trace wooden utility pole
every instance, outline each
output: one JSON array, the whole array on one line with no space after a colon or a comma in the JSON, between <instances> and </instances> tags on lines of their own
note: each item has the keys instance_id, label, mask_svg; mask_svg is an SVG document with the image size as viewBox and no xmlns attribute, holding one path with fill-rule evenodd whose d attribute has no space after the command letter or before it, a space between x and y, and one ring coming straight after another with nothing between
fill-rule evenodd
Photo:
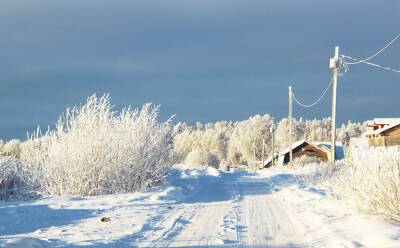
<instances>
[{"instance_id":1,"label":"wooden utility pole","mask_svg":"<svg viewBox=\"0 0 400 248\"><path fill-rule=\"evenodd\" d=\"M253 167L255 173L256 171L256 149L255 140L253 143Z\"/></svg>"},{"instance_id":2,"label":"wooden utility pole","mask_svg":"<svg viewBox=\"0 0 400 248\"><path fill-rule=\"evenodd\" d=\"M270 129L272 138L272 167L274 167L275 163L275 153L274 155L275 151L274 152L275 148L274 145L275 147L274 136L275 136L274 134L275 130L274 125L273 123Z\"/></svg>"},{"instance_id":3,"label":"wooden utility pole","mask_svg":"<svg viewBox=\"0 0 400 248\"><path fill-rule=\"evenodd\" d=\"M262 159L261 162L262 160L261 164L262 168L264 167L265 153L265 139L263 139L263 143L262 154Z\"/></svg>"},{"instance_id":4,"label":"wooden utility pole","mask_svg":"<svg viewBox=\"0 0 400 248\"><path fill-rule=\"evenodd\" d=\"M293 87L289 86L289 155L290 153L289 160L290 166L292 166L292 160L293 156L292 149L292 105L293 101L292 88Z\"/></svg>"},{"instance_id":5,"label":"wooden utility pole","mask_svg":"<svg viewBox=\"0 0 400 248\"><path fill-rule=\"evenodd\" d=\"M330 159L333 163L335 162L336 134L336 104L337 86L337 82L339 70L339 48L337 45L335 48L335 52L334 56L335 57L330 60L330 66L333 70L333 74L332 97L332 117L331 138L331 155Z\"/></svg>"}]
</instances>

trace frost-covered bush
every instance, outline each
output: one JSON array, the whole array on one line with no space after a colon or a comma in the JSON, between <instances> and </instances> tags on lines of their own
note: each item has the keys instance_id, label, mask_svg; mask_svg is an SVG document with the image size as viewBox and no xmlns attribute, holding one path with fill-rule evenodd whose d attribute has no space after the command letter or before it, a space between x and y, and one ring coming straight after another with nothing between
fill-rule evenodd
<instances>
[{"instance_id":1,"label":"frost-covered bush","mask_svg":"<svg viewBox=\"0 0 400 248\"><path fill-rule=\"evenodd\" d=\"M159 124L157 120L159 108L146 103L141 110L128 108L119 112L113 111L108 95L101 97L91 96L84 105L68 109L60 118L54 130L48 130L43 136L38 129L22 147L21 159L35 171L35 177L40 183L40 189L44 194L65 195L93 195L135 191L148 187L161 180L166 168L173 164L172 149L172 128L169 122Z\"/></svg>"},{"instance_id":2,"label":"frost-covered bush","mask_svg":"<svg viewBox=\"0 0 400 248\"><path fill-rule=\"evenodd\" d=\"M218 168L220 163L219 164L219 160L217 156L211 152L203 149L197 149L190 152L187 157L185 163L188 165L199 167L211 167Z\"/></svg>"},{"instance_id":3,"label":"frost-covered bush","mask_svg":"<svg viewBox=\"0 0 400 248\"><path fill-rule=\"evenodd\" d=\"M311 168L311 173L307 173L304 175L300 176L301 180L307 184L318 185L331 186L332 180L332 179L336 177L340 171L341 170L345 169L348 165L342 160L343 161L336 161L335 163L327 162L323 162L319 163L309 164Z\"/></svg>"},{"instance_id":4,"label":"frost-covered bush","mask_svg":"<svg viewBox=\"0 0 400 248\"><path fill-rule=\"evenodd\" d=\"M20 158L21 149L20 148L21 143L20 141L16 139L13 139L4 144L0 145L0 155L5 156L10 156L16 158Z\"/></svg>"},{"instance_id":5,"label":"frost-covered bush","mask_svg":"<svg viewBox=\"0 0 400 248\"><path fill-rule=\"evenodd\" d=\"M320 158L314 156L310 156L304 155L293 159L292 166L295 167L303 167L307 165L316 164L320 164L321 162Z\"/></svg>"},{"instance_id":6,"label":"frost-covered bush","mask_svg":"<svg viewBox=\"0 0 400 248\"><path fill-rule=\"evenodd\" d=\"M371 160L359 161L353 164L350 164L333 177L332 184L336 192L338 193L350 203L359 209L364 212L382 217L382 218L400 221L400 153L391 151L382 154Z\"/></svg>"},{"instance_id":7,"label":"frost-covered bush","mask_svg":"<svg viewBox=\"0 0 400 248\"><path fill-rule=\"evenodd\" d=\"M26 198L34 195L33 192L35 188L33 182L32 177L29 171L21 162L11 157L2 157L0 160L0 200L5 200L19 198Z\"/></svg>"}]
</instances>

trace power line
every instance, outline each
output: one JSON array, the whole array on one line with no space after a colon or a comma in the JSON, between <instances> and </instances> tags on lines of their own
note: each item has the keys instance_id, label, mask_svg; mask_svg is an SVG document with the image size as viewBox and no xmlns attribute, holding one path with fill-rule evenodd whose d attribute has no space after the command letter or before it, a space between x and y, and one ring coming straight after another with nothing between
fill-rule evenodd
<instances>
[{"instance_id":1,"label":"power line","mask_svg":"<svg viewBox=\"0 0 400 248\"><path fill-rule=\"evenodd\" d=\"M296 103L305 108L310 108L314 106L321 101L328 91L331 86L333 82L333 78L332 78L329 84L325 90L323 92L319 98L311 104L305 104L301 102L296 98L295 94L293 94L293 99Z\"/></svg>"},{"instance_id":2,"label":"power line","mask_svg":"<svg viewBox=\"0 0 400 248\"><path fill-rule=\"evenodd\" d=\"M370 56L364 59L359 60L355 62L349 62L346 64L350 65L363 63L368 61L372 59L384 51L388 48L396 41L400 38L400 34L399 34L394 38L381 49L376 52Z\"/></svg>"},{"instance_id":3,"label":"power line","mask_svg":"<svg viewBox=\"0 0 400 248\"><path fill-rule=\"evenodd\" d=\"M358 59L350 57L351 56L344 55L340 55L343 57L341 58L346 58L357 62L350 63L344 60L341 62L343 63L345 68L348 68L347 64L359 64L361 63L376 67L385 70L400 73L400 70L395 69L385 66L380 65L366 61L362 61Z\"/></svg>"}]
</instances>

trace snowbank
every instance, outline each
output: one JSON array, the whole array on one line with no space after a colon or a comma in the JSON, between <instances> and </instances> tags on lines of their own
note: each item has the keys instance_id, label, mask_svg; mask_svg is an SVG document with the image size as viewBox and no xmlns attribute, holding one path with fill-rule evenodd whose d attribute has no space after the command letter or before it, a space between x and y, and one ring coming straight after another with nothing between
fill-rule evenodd
<instances>
[{"instance_id":1,"label":"snowbank","mask_svg":"<svg viewBox=\"0 0 400 248\"><path fill-rule=\"evenodd\" d=\"M124 244L123 237L135 233L140 233L151 228L148 223L162 217L169 211L174 211L175 206L183 204L204 187L222 178L222 173L213 168L201 169L183 167L171 169L166 178L166 182L162 185L148 189L142 192L85 197L57 196L44 197L34 201L0 201L0 246L11 247L35 248L64 247L71 245L104 245L119 239ZM102 217L106 217L111 220L106 223L101 222Z\"/></svg>"},{"instance_id":2,"label":"snowbank","mask_svg":"<svg viewBox=\"0 0 400 248\"><path fill-rule=\"evenodd\" d=\"M44 240L42 240L35 238L16 238L6 243L5 248L51 248L55 247L48 242Z\"/></svg>"},{"instance_id":3,"label":"snowbank","mask_svg":"<svg viewBox=\"0 0 400 248\"><path fill-rule=\"evenodd\" d=\"M164 189L159 192L152 195L150 199L154 201L172 201L177 202L182 201L189 197L198 191L203 186L211 182L216 180L221 177L221 172L215 168L209 167L205 169L201 169L184 167L178 168L173 168L169 173L167 177L167 183L160 187Z\"/></svg>"}]
</instances>

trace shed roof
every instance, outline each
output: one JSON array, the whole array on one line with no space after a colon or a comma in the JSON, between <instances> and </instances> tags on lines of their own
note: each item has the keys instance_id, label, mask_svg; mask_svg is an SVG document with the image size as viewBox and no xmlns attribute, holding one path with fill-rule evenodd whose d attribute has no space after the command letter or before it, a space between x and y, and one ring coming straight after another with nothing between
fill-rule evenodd
<instances>
[{"instance_id":1,"label":"shed roof","mask_svg":"<svg viewBox=\"0 0 400 248\"><path fill-rule=\"evenodd\" d=\"M310 145L316 148L325 152L329 152L330 149L331 148L327 147L325 142L309 142L305 140L301 140L292 144L292 150L294 150L305 143ZM288 147L288 148L284 150L280 153L281 155L289 153L290 149L290 147Z\"/></svg>"},{"instance_id":2,"label":"shed roof","mask_svg":"<svg viewBox=\"0 0 400 248\"><path fill-rule=\"evenodd\" d=\"M301 140L296 142L292 144L292 150L294 150L298 147L305 143L306 143L326 153L330 153L331 149L331 144L328 142L309 142L305 140ZM343 159L344 157L344 151L341 142L337 142L336 145L336 157L339 159ZM284 150L279 154L282 155L287 154L290 150L289 148L288 148Z\"/></svg>"}]
</instances>

